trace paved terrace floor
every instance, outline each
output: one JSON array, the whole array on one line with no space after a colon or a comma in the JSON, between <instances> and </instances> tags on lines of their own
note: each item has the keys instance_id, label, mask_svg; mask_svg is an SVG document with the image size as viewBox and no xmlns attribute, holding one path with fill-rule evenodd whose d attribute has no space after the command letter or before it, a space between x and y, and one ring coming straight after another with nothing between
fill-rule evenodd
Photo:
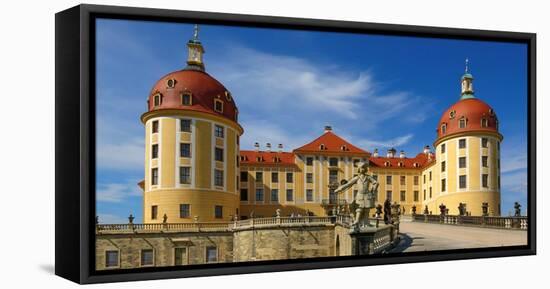
<instances>
[{"instance_id":1,"label":"paved terrace floor","mask_svg":"<svg viewBox=\"0 0 550 289\"><path fill-rule=\"evenodd\" d=\"M527 245L527 230L521 230L493 229L474 227L434 224L406 221L400 222L400 232L401 242L390 252L409 252L439 250L504 246L523 245Z\"/></svg>"}]
</instances>

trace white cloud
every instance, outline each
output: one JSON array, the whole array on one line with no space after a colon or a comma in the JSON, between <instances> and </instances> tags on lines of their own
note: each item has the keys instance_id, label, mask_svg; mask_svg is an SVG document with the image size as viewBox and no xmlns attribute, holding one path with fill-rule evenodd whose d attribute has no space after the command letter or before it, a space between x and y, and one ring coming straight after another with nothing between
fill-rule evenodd
<instances>
[{"instance_id":1,"label":"white cloud","mask_svg":"<svg viewBox=\"0 0 550 289\"><path fill-rule=\"evenodd\" d=\"M527 155L524 151L513 153L507 153L503 150L503 155L501 159L501 173L506 173L516 171L522 169L526 169L527 167Z\"/></svg>"},{"instance_id":2,"label":"white cloud","mask_svg":"<svg viewBox=\"0 0 550 289\"><path fill-rule=\"evenodd\" d=\"M356 143L359 145L372 151L375 148L389 148L393 147L396 148L403 145L407 144L414 136L413 134L407 134L405 135L386 140L361 139L359 139Z\"/></svg>"},{"instance_id":3,"label":"white cloud","mask_svg":"<svg viewBox=\"0 0 550 289\"><path fill-rule=\"evenodd\" d=\"M501 177L501 184L502 190L506 192L508 196L508 193L526 196L527 194L527 171L523 170L518 172L502 174Z\"/></svg>"},{"instance_id":4,"label":"white cloud","mask_svg":"<svg viewBox=\"0 0 550 289\"><path fill-rule=\"evenodd\" d=\"M104 169L121 170L143 170L144 164L144 143L143 139L137 138L126 140L122 139L117 143L103 142L98 142L96 157L98 168Z\"/></svg>"},{"instance_id":5,"label":"white cloud","mask_svg":"<svg viewBox=\"0 0 550 289\"><path fill-rule=\"evenodd\" d=\"M96 196L97 201L102 202L107 202L118 203L122 202L126 200L130 197L136 197L141 196L141 189L139 188L137 183L131 182L126 183L119 183L99 184L97 189Z\"/></svg>"}]
</instances>

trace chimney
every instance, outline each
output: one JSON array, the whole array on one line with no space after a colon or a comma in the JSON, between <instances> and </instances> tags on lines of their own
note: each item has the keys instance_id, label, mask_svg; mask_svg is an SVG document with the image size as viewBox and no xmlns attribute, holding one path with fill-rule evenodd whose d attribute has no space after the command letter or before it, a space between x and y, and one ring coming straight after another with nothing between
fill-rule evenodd
<instances>
[{"instance_id":1,"label":"chimney","mask_svg":"<svg viewBox=\"0 0 550 289\"><path fill-rule=\"evenodd\" d=\"M278 144L278 150L280 154L283 150L283 144Z\"/></svg>"},{"instance_id":2,"label":"chimney","mask_svg":"<svg viewBox=\"0 0 550 289\"><path fill-rule=\"evenodd\" d=\"M375 150L374 148L373 157L379 157L379 153L377 147Z\"/></svg>"},{"instance_id":3,"label":"chimney","mask_svg":"<svg viewBox=\"0 0 550 289\"><path fill-rule=\"evenodd\" d=\"M267 152L271 152L271 143L268 143L266 144Z\"/></svg>"},{"instance_id":4,"label":"chimney","mask_svg":"<svg viewBox=\"0 0 550 289\"><path fill-rule=\"evenodd\" d=\"M332 127L329 125L328 125L324 127L324 131L325 133L328 132L332 131Z\"/></svg>"},{"instance_id":5,"label":"chimney","mask_svg":"<svg viewBox=\"0 0 550 289\"><path fill-rule=\"evenodd\" d=\"M430 152L430 146L428 145L427 144L424 148L423 152L425 153L423 154L429 154Z\"/></svg>"},{"instance_id":6,"label":"chimney","mask_svg":"<svg viewBox=\"0 0 550 289\"><path fill-rule=\"evenodd\" d=\"M393 158L395 156L396 150L394 148L390 148L389 150L388 148L387 157L389 158Z\"/></svg>"},{"instance_id":7,"label":"chimney","mask_svg":"<svg viewBox=\"0 0 550 289\"><path fill-rule=\"evenodd\" d=\"M402 159L406 158L405 157L405 153L404 150L401 150L400 152L400 156L398 156Z\"/></svg>"},{"instance_id":8,"label":"chimney","mask_svg":"<svg viewBox=\"0 0 550 289\"><path fill-rule=\"evenodd\" d=\"M254 144L255 151L258 152L259 150L260 145L258 144L260 143L256 142Z\"/></svg>"}]
</instances>

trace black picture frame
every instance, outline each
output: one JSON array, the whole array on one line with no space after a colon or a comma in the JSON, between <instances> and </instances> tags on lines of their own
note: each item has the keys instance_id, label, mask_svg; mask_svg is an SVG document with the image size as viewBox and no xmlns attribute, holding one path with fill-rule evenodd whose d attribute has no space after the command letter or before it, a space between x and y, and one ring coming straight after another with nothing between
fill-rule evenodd
<instances>
[{"instance_id":1,"label":"black picture frame","mask_svg":"<svg viewBox=\"0 0 550 289\"><path fill-rule=\"evenodd\" d=\"M80 5L55 14L55 84L56 174L55 217L56 221L55 238L55 274L78 283L94 283L249 273L406 263L528 255L536 254L536 34L510 32L402 25L262 16L125 7L90 5ZM528 245L524 246L436 251L390 255L354 256L273 261L261 261L246 263L233 263L206 265L190 265L185 269L171 267L161 268L148 268L95 272L95 232L95 60L94 56L95 42L94 20L98 18L145 20L165 22L201 23L245 26L285 28L322 31L340 31L360 33L458 39L500 41L528 44L528 179Z\"/></svg>"}]
</instances>

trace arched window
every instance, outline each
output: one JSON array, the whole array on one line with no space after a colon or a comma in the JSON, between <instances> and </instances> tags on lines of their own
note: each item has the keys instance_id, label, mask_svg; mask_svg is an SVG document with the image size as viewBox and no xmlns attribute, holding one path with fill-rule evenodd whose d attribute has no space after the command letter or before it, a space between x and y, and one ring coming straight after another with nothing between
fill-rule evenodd
<instances>
[{"instance_id":1,"label":"arched window","mask_svg":"<svg viewBox=\"0 0 550 289\"><path fill-rule=\"evenodd\" d=\"M390 162L387 161L383 164L387 167L391 166L390 165Z\"/></svg>"},{"instance_id":2,"label":"arched window","mask_svg":"<svg viewBox=\"0 0 550 289\"><path fill-rule=\"evenodd\" d=\"M446 124L442 124L441 127L441 134L446 134Z\"/></svg>"},{"instance_id":3,"label":"arched window","mask_svg":"<svg viewBox=\"0 0 550 289\"><path fill-rule=\"evenodd\" d=\"M325 145L323 144L322 143L319 147L320 150L325 150Z\"/></svg>"},{"instance_id":4,"label":"arched window","mask_svg":"<svg viewBox=\"0 0 550 289\"><path fill-rule=\"evenodd\" d=\"M341 148L342 151L347 151L347 146L346 145L342 145Z\"/></svg>"},{"instance_id":5,"label":"arched window","mask_svg":"<svg viewBox=\"0 0 550 289\"><path fill-rule=\"evenodd\" d=\"M486 127L488 127L488 119L486 118L482 118L481 121L481 126L485 128Z\"/></svg>"},{"instance_id":6,"label":"arched window","mask_svg":"<svg viewBox=\"0 0 550 289\"><path fill-rule=\"evenodd\" d=\"M466 118L465 117L461 117L463 118L460 118L459 123L459 128L466 128L467 122Z\"/></svg>"},{"instance_id":7,"label":"arched window","mask_svg":"<svg viewBox=\"0 0 550 289\"><path fill-rule=\"evenodd\" d=\"M162 95L159 93L158 93L153 96L154 98L154 106L156 107L161 105L162 101Z\"/></svg>"}]
</instances>

